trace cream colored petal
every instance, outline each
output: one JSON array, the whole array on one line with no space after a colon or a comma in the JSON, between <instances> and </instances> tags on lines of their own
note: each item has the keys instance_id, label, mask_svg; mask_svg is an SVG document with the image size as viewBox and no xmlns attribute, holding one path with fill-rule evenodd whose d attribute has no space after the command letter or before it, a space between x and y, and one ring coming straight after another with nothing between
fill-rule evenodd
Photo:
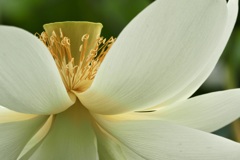
<instances>
[{"instance_id":1,"label":"cream colored petal","mask_svg":"<svg viewBox=\"0 0 240 160\"><path fill-rule=\"evenodd\" d=\"M17 113L19 112L12 111L2 106L0 106L0 124L3 123L12 122L26 120L36 117L38 115L29 114Z\"/></svg>"},{"instance_id":2,"label":"cream colored petal","mask_svg":"<svg viewBox=\"0 0 240 160\"><path fill-rule=\"evenodd\" d=\"M127 160L127 159L122 151L121 146L118 142L117 140L116 140L104 130L99 126L96 126L95 129L96 134L97 138L98 151L99 157L100 160Z\"/></svg>"},{"instance_id":3,"label":"cream colored petal","mask_svg":"<svg viewBox=\"0 0 240 160\"><path fill-rule=\"evenodd\" d=\"M68 108L73 102L69 97L67 92L61 79L60 75L53 59L50 53L40 40L31 34L21 29L14 27L4 26L0 26L0 49L1 47L0 56L0 105L1 105L15 111L24 113L35 114L48 114L60 112Z\"/></svg>"},{"instance_id":4,"label":"cream colored petal","mask_svg":"<svg viewBox=\"0 0 240 160\"><path fill-rule=\"evenodd\" d=\"M159 119L173 122L182 125L198 129L209 132L212 132L223 127L228 124L240 117L240 89L234 89L232 90L216 92L195 97L179 102L169 106L165 106L160 108L154 112L138 112L120 115L118 119L126 119L127 117L133 119Z\"/></svg>"},{"instance_id":5,"label":"cream colored petal","mask_svg":"<svg viewBox=\"0 0 240 160\"><path fill-rule=\"evenodd\" d=\"M22 121L15 122L1 123L0 126L0 159L3 160L13 160L17 159L17 158L24 147L28 141L41 127L47 119L47 116L39 116L34 118Z\"/></svg>"},{"instance_id":6,"label":"cream colored petal","mask_svg":"<svg viewBox=\"0 0 240 160\"><path fill-rule=\"evenodd\" d=\"M184 125L206 131L212 132L225 126L240 117L240 89L230 90L226 91L216 92L199 96L174 104L174 105L161 108L156 112L153 112L153 116L162 119L174 122L179 124Z\"/></svg>"},{"instance_id":7,"label":"cream colored petal","mask_svg":"<svg viewBox=\"0 0 240 160\"><path fill-rule=\"evenodd\" d=\"M95 129L97 137L98 151L100 160L145 160L145 159L136 153L120 142L115 138L108 133L101 127L98 125Z\"/></svg>"},{"instance_id":8,"label":"cream colored petal","mask_svg":"<svg viewBox=\"0 0 240 160\"><path fill-rule=\"evenodd\" d=\"M159 104L153 107L148 108L149 110L161 108L161 107L166 106L171 104L176 103L179 101L186 100L188 98L197 90L210 74L214 68L216 64L219 57L215 57L218 58L210 62L205 66L204 66L202 70L197 77L182 90L177 93L173 94L172 97L162 103Z\"/></svg>"},{"instance_id":9,"label":"cream colored petal","mask_svg":"<svg viewBox=\"0 0 240 160\"><path fill-rule=\"evenodd\" d=\"M146 158L145 158L139 154L128 147L127 147L124 145L122 145L122 149L124 154L127 159L128 160L146 160Z\"/></svg>"},{"instance_id":10,"label":"cream colored petal","mask_svg":"<svg viewBox=\"0 0 240 160\"><path fill-rule=\"evenodd\" d=\"M125 114L121 114L109 117L119 120L161 120L170 121L174 123L205 131L212 132L225 126L240 117L240 88L231 90L215 92L195 97L175 103L171 105L167 106L159 106L159 108L150 110L132 112Z\"/></svg>"},{"instance_id":11,"label":"cream colored petal","mask_svg":"<svg viewBox=\"0 0 240 160\"><path fill-rule=\"evenodd\" d=\"M175 125L171 123L164 121L157 120L147 121L140 120L138 121L130 120L132 121L114 121L110 119L105 119L102 117L97 117L99 124L109 133L130 149L144 158L150 160L172 160L174 159L181 160L240 160L240 144L212 134L200 131L182 126Z\"/></svg>"},{"instance_id":12,"label":"cream colored petal","mask_svg":"<svg viewBox=\"0 0 240 160\"><path fill-rule=\"evenodd\" d=\"M238 12L238 0L230 0L227 5L228 9L228 13L227 24L224 32L221 39L214 52L216 53L212 60L208 62L208 63L202 70L196 78L178 93L177 94L172 96L170 99L159 105L153 108L157 108L166 105L182 100L189 98L200 86L207 78L210 74L214 68L219 58L219 56L223 51L226 45L234 27L234 23L235 24Z\"/></svg>"},{"instance_id":13,"label":"cream colored petal","mask_svg":"<svg viewBox=\"0 0 240 160\"><path fill-rule=\"evenodd\" d=\"M95 134L91 125L91 118L87 110L82 107L78 101L76 104L72 106L67 110L59 114L55 115L51 128L49 132L45 138L34 148L28 153L26 155L27 159L32 160L76 160L74 159L93 160L98 159L97 147ZM22 159L26 158L23 155Z\"/></svg>"},{"instance_id":14,"label":"cream colored petal","mask_svg":"<svg viewBox=\"0 0 240 160\"><path fill-rule=\"evenodd\" d=\"M90 89L78 96L85 106L93 112L104 114L116 114L151 107L166 101L183 90L186 87L202 72L202 68L208 64L212 60L216 61L216 56L220 56L220 53L214 52L218 45L224 31L227 19L227 9L226 2L222 0L211 1L207 0L196 1L182 0L157 0L148 7L130 22L126 28L122 32L104 60L100 68Z\"/></svg>"},{"instance_id":15,"label":"cream colored petal","mask_svg":"<svg viewBox=\"0 0 240 160\"><path fill-rule=\"evenodd\" d=\"M22 157L26 157L26 153L27 155L29 151L30 153L38 144L38 143L42 141L43 139L48 133L51 127L53 119L53 116L49 116L48 120L46 122L38 131L28 142L23 149L21 153L18 157L18 160L22 158Z\"/></svg>"}]
</instances>

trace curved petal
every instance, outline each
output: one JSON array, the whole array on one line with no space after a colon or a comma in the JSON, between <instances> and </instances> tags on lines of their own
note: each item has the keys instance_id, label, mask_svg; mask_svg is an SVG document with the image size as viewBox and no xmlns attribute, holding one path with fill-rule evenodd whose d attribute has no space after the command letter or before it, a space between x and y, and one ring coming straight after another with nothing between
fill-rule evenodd
<instances>
[{"instance_id":1,"label":"curved petal","mask_svg":"<svg viewBox=\"0 0 240 160\"><path fill-rule=\"evenodd\" d=\"M105 119L103 117L97 117L99 124L108 132L126 146L140 155L144 158L150 160L162 159L167 160L177 159L180 160L189 160L187 159L196 160L236 160L240 159L240 144L212 134L181 126L175 125L171 123L163 121L113 121Z\"/></svg>"},{"instance_id":2,"label":"curved petal","mask_svg":"<svg viewBox=\"0 0 240 160\"><path fill-rule=\"evenodd\" d=\"M89 89L78 96L85 106L93 112L104 114L115 114L151 107L167 100L184 89L190 83L197 77L202 70L202 67L208 64L216 54L214 51L219 43L218 39L220 39L225 28L227 17L227 9L225 0L210 1L208 0L195 1L181 0L176 1L172 0L159 0L154 2L136 17L122 32L104 60L98 72L92 85Z\"/></svg>"},{"instance_id":3,"label":"curved petal","mask_svg":"<svg viewBox=\"0 0 240 160\"><path fill-rule=\"evenodd\" d=\"M1 123L0 126L0 159L6 160L17 159L17 158L24 147L28 141L38 130L44 123L47 119L47 116L39 116L34 118L27 120L15 122Z\"/></svg>"},{"instance_id":4,"label":"curved petal","mask_svg":"<svg viewBox=\"0 0 240 160\"><path fill-rule=\"evenodd\" d=\"M119 156L120 157L124 160L127 160L127 158L125 158L120 145L116 140L99 126L96 126L95 129L96 134L97 138L98 151L99 157L100 160L118 160Z\"/></svg>"},{"instance_id":5,"label":"curved petal","mask_svg":"<svg viewBox=\"0 0 240 160\"><path fill-rule=\"evenodd\" d=\"M0 26L0 49L1 47L0 56L0 105L1 105L15 111L24 113L35 114L50 114L60 112L68 108L73 102L69 97L67 92L62 81L59 73L55 63L50 53L43 43L34 36L27 32L21 29L14 27Z\"/></svg>"},{"instance_id":6,"label":"curved petal","mask_svg":"<svg viewBox=\"0 0 240 160\"><path fill-rule=\"evenodd\" d=\"M3 123L12 122L26 120L36 117L38 115L26 114L20 113L13 111L10 110L2 106L0 106L0 124Z\"/></svg>"},{"instance_id":7,"label":"curved petal","mask_svg":"<svg viewBox=\"0 0 240 160\"><path fill-rule=\"evenodd\" d=\"M48 120L46 122L38 131L28 142L23 149L21 153L18 157L18 159L21 158L29 159L30 158L25 158L27 153L32 151L43 139L48 133L51 127L53 119L53 116L49 116ZM25 157L22 156L24 155Z\"/></svg>"},{"instance_id":8,"label":"curved petal","mask_svg":"<svg viewBox=\"0 0 240 160\"><path fill-rule=\"evenodd\" d=\"M201 67L203 68L201 72L199 72L199 75L190 83L185 87L180 92L175 95L173 95L170 99L159 105L153 108L158 108L169 104L174 103L180 100L184 100L190 97L200 86L208 77L213 70L216 64L228 41L234 27L234 23L235 24L238 12L238 0L230 0L227 5L228 9L228 13L227 24L225 30L221 39L214 52L215 52L214 57L212 57L212 58L205 67Z\"/></svg>"},{"instance_id":9,"label":"curved petal","mask_svg":"<svg viewBox=\"0 0 240 160\"><path fill-rule=\"evenodd\" d=\"M27 153L27 158L37 160L50 159L80 159L97 159L98 155L97 152L96 139L95 134L91 125L91 120L89 114L87 110L83 108L84 107L78 102L72 106L64 112L56 115L53 122L50 130L46 137L42 141L37 144L36 148L33 148L33 151L30 150L30 153Z\"/></svg>"},{"instance_id":10,"label":"curved petal","mask_svg":"<svg viewBox=\"0 0 240 160\"><path fill-rule=\"evenodd\" d=\"M126 145L122 145L122 149L125 156L126 158L127 156L127 160L147 160L139 154L125 146Z\"/></svg>"},{"instance_id":11,"label":"curved petal","mask_svg":"<svg viewBox=\"0 0 240 160\"><path fill-rule=\"evenodd\" d=\"M121 156L121 158L123 160L146 160L125 146L120 142L113 137L102 128L100 126L96 126L95 129L97 137L98 147L99 156L100 160L119 160Z\"/></svg>"},{"instance_id":12,"label":"curved petal","mask_svg":"<svg viewBox=\"0 0 240 160\"><path fill-rule=\"evenodd\" d=\"M239 107L240 101L240 89L234 89L232 90L216 92L195 97L179 102L169 106L162 107L154 112L138 112L119 115L117 119L138 119L145 120L149 119L154 120L158 119L162 120L169 121L182 125L198 129L209 132L212 132L225 126L240 117L240 105Z\"/></svg>"},{"instance_id":13,"label":"curved petal","mask_svg":"<svg viewBox=\"0 0 240 160\"><path fill-rule=\"evenodd\" d=\"M179 124L206 131L212 132L225 126L240 117L240 89L236 89L232 90L218 92L215 92L208 94L191 98L187 100L176 103L170 106L160 108L157 112L153 112L153 116L158 117L165 120L174 122Z\"/></svg>"}]
</instances>

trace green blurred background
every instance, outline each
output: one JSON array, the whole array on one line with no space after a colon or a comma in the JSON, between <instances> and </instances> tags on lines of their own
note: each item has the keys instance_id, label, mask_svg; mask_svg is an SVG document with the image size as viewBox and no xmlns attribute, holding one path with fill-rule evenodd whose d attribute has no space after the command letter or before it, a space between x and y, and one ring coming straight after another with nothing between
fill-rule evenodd
<instances>
[{"instance_id":1,"label":"green blurred background","mask_svg":"<svg viewBox=\"0 0 240 160\"><path fill-rule=\"evenodd\" d=\"M41 33L43 30L42 25L46 23L61 21L84 21L101 22L104 26L102 35L107 38L111 36L117 37L117 36L127 23L143 9L150 4L154 0L0 0L0 24L17 26L26 30L34 34L35 32ZM240 83L240 75L238 74L240 69L240 27L239 29L240 21L238 20L233 33L229 42L216 68L212 74L199 90L193 96L209 92L239 87ZM240 123L238 122L233 123L214 133L240 142L240 130Z\"/></svg>"}]
</instances>

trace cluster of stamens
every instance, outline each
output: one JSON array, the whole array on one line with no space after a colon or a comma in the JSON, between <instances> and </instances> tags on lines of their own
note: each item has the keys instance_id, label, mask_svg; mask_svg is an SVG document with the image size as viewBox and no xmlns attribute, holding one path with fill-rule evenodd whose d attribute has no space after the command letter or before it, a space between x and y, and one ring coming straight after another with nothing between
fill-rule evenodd
<instances>
[{"instance_id":1,"label":"cluster of stamens","mask_svg":"<svg viewBox=\"0 0 240 160\"><path fill-rule=\"evenodd\" d=\"M86 90L91 84L96 74L99 67L100 67L101 63L114 42L116 40L111 37L108 41L102 37L97 38L95 42L94 48L89 49L89 43L88 45L90 35L86 34L82 36L82 43L79 48L80 57L78 62L75 62L75 60L72 56L71 49L70 47L71 43L69 38L63 35L63 33L60 28L60 36L57 36L54 30L49 38L46 32L42 32L39 36L40 40L47 46L53 57L55 61L63 81L65 86L68 91L76 91L81 92Z\"/></svg>"}]
</instances>

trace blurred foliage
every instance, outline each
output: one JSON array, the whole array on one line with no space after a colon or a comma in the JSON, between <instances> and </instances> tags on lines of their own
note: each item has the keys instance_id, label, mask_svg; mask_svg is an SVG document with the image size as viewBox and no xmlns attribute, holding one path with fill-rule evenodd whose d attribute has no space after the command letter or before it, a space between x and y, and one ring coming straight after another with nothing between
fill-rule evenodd
<instances>
[{"instance_id":1,"label":"blurred foliage","mask_svg":"<svg viewBox=\"0 0 240 160\"><path fill-rule=\"evenodd\" d=\"M129 21L154 0L0 0L0 24L17 26L33 33L41 33L43 30L42 25L46 23L61 21L84 21L101 22L104 27L102 32L104 37L108 37L112 36L116 37ZM229 42L219 62L224 65L222 70L221 68L215 79L220 79L223 83L214 84L214 78L213 74L209 79L213 79L211 83L208 80L194 95L230 88L235 88L240 86L240 40L240 21L238 17L237 24ZM215 134L234 139L231 124L216 132Z\"/></svg>"},{"instance_id":2,"label":"blurred foliage","mask_svg":"<svg viewBox=\"0 0 240 160\"><path fill-rule=\"evenodd\" d=\"M25 29L33 33L42 31L42 25L46 23L61 21L84 21L101 22L104 26L103 31L103 35L108 37L112 36L116 37L119 33L133 17L149 4L151 0L113 0L115 1L109 0L54 0L0 0L0 10L2 17L2 24L14 25Z\"/></svg>"}]
</instances>

